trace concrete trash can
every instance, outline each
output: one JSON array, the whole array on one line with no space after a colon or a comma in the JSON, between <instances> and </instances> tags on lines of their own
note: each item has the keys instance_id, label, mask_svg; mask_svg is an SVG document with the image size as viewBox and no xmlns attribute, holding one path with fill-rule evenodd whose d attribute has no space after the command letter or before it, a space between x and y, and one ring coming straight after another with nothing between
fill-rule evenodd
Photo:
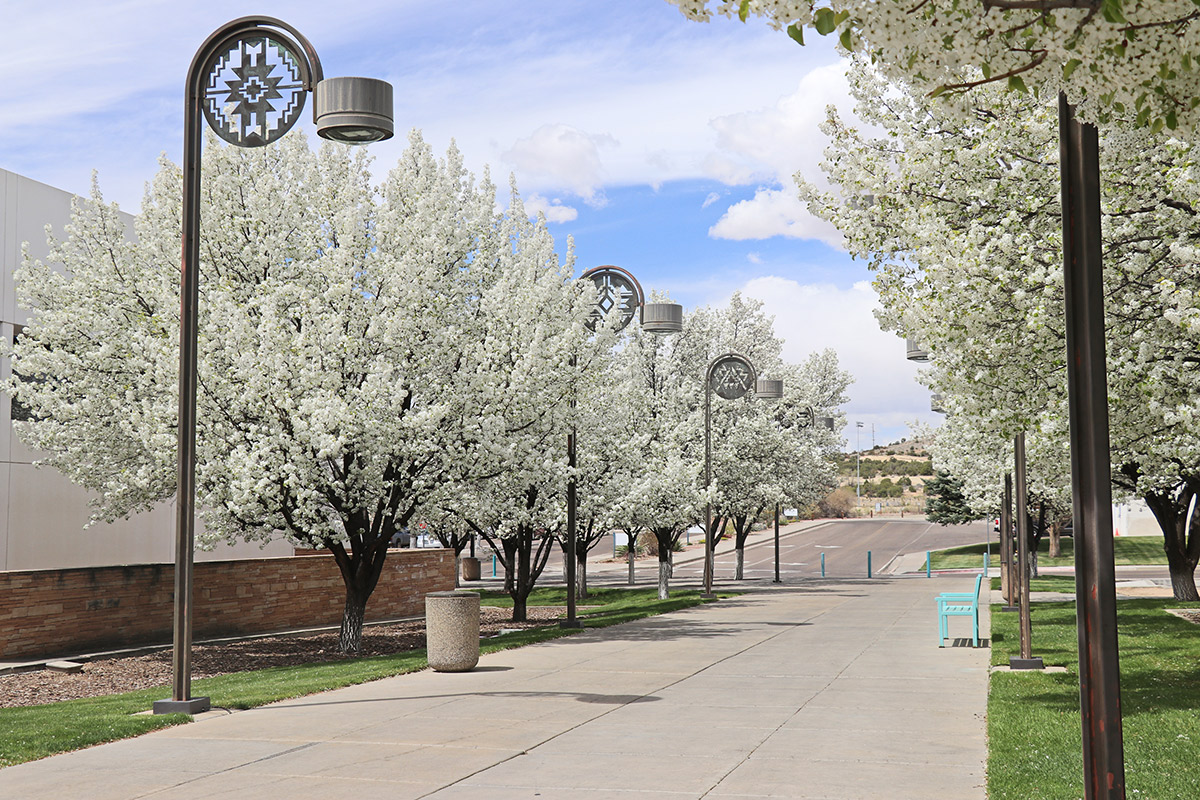
<instances>
[{"instance_id":1,"label":"concrete trash can","mask_svg":"<svg viewBox=\"0 0 1200 800\"><path fill-rule=\"evenodd\" d=\"M462 580L467 581L478 581L481 577L481 566L479 558L469 557L464 557L461 561Z\"/></svg>"},{"instance_id":2,"label":"concrete trash can","mask_svg":"<svg viewBox=\"0 0 1200 800\"><path fill-rule=\"evenodd\" d=\"M426 631L428 664L433 670L441 672L460 672L472 670L479 661L480 613L480 595L476 592L456 590L430 593L426 595Z\"/></svg>"}]
</instances>

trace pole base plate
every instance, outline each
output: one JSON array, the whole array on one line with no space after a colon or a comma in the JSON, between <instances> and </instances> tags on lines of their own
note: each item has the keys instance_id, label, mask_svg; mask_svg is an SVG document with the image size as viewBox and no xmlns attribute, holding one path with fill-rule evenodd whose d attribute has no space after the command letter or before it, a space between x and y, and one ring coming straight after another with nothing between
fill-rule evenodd
<instances>
[{"instance_id":1,"label":"pole base plate","mask_svg":"<svg viewBox=\"0 0 1200 800\"><path fill-rule=\"evenodd\" d=\"M211 709L210 697L194 697L186 700L163 700L153 701L152 713L156 715L165 714L183 713L193 715L205 712Z\"/></svg>"},{"instance_id":2,"label":"pole base plate","mask_svg":"<svg viewBox=\"0 0 1200 800\"><path fill-rule=\"evenodd\" d=\"M1046 669L1042 657L1034 657L1027 659L1015 657L1010 657L1010 670L1017 670Z\"/></svg>"},{"instance_id":3,"label":"pole base plate","mask_svg":"<svg viewBox=\"0 0 1200 800\"><path fill-rule=\"evenodd\" d=\"M562 629L577 629L582 628L582 623L577 619L565 619L559 621L559 627Z\"/></svg>"}]
</instances>

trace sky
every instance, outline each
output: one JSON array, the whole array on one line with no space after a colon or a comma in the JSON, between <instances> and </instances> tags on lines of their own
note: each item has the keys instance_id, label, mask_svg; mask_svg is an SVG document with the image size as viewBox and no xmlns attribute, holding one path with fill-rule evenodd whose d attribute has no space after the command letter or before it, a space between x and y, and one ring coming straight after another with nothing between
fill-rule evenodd
<instances>
[{"instance_id":1,"label":"sky","mask_svg":"<svg viewBox=\"0 0 1200 800\"><path fill-rule=\"evenodd\" d=\"M692 23L663 0L360 0L355 3L259 0L251 5L221 0L56 0L0 0L0 28L6 32L0 63L0 167L71 192L88 193L94 171L106 199L135 214L162 154L178 164L182 148L183 85L191 58L210 32L249 11L285 19L313 43L327 76L360 75L385 79L394 86L396 138L369 147L380 177L398 160L413 127L440 153L454 141L471 169L503 184L513 175L528 208L544 212L561 251L573 240L578 270L609 263L630 270L647 290L663 291L686 308L724 306L735 291L762 300L793 363L829 346L854 376L843 434L847 449L911 437L910 422L938 423L899 337L880 331L871 312L876 303L866 266L845 253L837 230L807 214L795 195L794 173L818 182L824 138L818 127L829 103L850 114L842 59L822 36L811 35L803 47L757 20Z\"/></svg>"}]
</instances>

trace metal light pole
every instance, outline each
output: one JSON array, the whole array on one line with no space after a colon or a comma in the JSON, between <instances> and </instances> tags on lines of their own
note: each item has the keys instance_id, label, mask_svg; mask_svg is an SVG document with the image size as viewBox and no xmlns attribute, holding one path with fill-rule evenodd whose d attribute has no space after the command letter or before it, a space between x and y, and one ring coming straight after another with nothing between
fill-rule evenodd
<instances>
[{"instance_id":1,"label":"metal light pole","mask_svg":"<svg viewBox=\"0 0 1200 800\"><path fill-rule=\"evenodd\" d=\"M860 505L861 495L861 481L860 458L860 444L859 433L863 427L863 422L855 422L856 430L856 508Z\"/></svg>"},{"instance_id":2,"label":"metal light pole","mask_svg":"<svg viewBox=\"0 0 1200 800\"><path fill-rule=\"evenodd\" d=\"M1019 621L1020 657L1010 657L1010 669L1041 669L1045 666L1041 658L1032 656L1030 604L1030 558L1028 544L1028 516L1025 436L1023 431L1014 438L1017 558L1017 583L1019 594Z\"/></svg>"},{"instance_id":3,"label":"metal light pole","mask_svg":"<svg viewBox=\"0 0 1200 800\"><path fill-rule=\"evenodd\" d=\"M780 545L779 504L777 501L774 508L774 563L775 571L773 583L781 583L780 572Z\"/></svg>"},{"instance_id":4,"label":"metal light pole","mask_svg":"<svg viewBox=\"0 0 1200 800\"><path fill-rule=\"evenodd\" d=\"M774 583L781 583L780 570L780 528L779 524L780 504L776 502L774 510ZM799 423L797 427L802 428L812 427L816 421L814 409L809 406L801 410ZM761 397L766 397L768 388L765 384L771 382L761 379L756 384L756 393ZM834 420L829 417L821 418L821 424L832 430ZM779 396L782 397L782 382L779 381Z\"/></svg>"},{"instance_id":5,"label":"metal light pole","mask_svg":"<svg viewBox=\"0 0 1200 800\"><path fill-rule=\"evenodd\" d=\"M377 141L392 137L392 87L385 82L366 78L325 78L319 59L311 43L291 25L269 16L246 16L225 24L207 38L193 58L187 75L184 125L177 500L172 699L153 702L153 713L199 713L210 708L209 697L191 698L192 576L194 538L199 257L202 116L222 140L239 147L260 147L282 138L299 120L309 91L315 94L313 120L321 137L353 144Z\"/></svg>"},{"instance_id":6,"label":"metal light pole","mask_svg":"<svg viewBox=\"0 0 1200 800\"><path fill-rule=\"evenodd\" d=\"M1098 144L1097 128L1079 123L1065 97L1060 94L1059 109L1068 387L1075 542L1075 563L1080 672L1080 687L1085 796L1087 800L1125 798L1125 784L1111 505L1111 472L1107 398Z\"/></svg>"},{"instance_id":7,"label":"metal light pole","mask_svg":"<svg viewBox=\"0 0 1200 800\"><path fill-rule=\"evenodd\" d=\"M1002 594L1006 603L1002 610L1011 612L1017 608L1014 602L1015 584L1014 571L1012 521L1012 473L1005 473L1004 480L1003 501L1000 518Z\"/></svg>"},{"instance_id":8,"label":"metal light pole","mask_svg":"<svg viewBox=\"0 0 1200 800\"><path fill-rule=\"evenodd\" d=\"M646 303L641 285L629 271L612 264L590 268L581 275L581 279L591 280L599 294L588 325L593 330L603 316L616 308L620 316L615 331L621 332L629 325L635 315L640 315L642 326L648 332L658 335L682 331L682 305L671 303ZM579 628L576 597L577 504L576 453L576 427L573 419L572 426L567 438L567 456L569 472L567 490L567 554L566 563L567 617L559 623L561 628ZM572 396L571 409L575 409L575 400Z\"/></svg>"},{"instance_id":9,"label":"metal light pole","mask_svg":"<svg viewBox=\"0 0 1200 800\"><path fill-rule=\"evenodd\" d=\"M739 399L753 388L759 388L754 367L747 358L735 353L728 353L712 360L707 367L705 378L705 488L711 487L712 481L711 458L711 401L713 392L725 399ZM703 580L705 597L711 597L714 567L714 547L712 525L711 499L706 503L705 516L705 556ZM782 396L782 381L765 381L771 387L763 386L760 396L764 399L777 399Z\"/></svg>"}]
</instances>

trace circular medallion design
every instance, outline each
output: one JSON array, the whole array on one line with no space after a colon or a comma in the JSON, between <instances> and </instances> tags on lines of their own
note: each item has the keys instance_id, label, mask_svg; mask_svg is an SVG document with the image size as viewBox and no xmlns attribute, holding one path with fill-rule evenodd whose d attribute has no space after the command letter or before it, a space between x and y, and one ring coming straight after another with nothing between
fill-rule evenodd
<instances>
[{"instance_id":1,"label":"circular medallion design","mask_svg":"<svg viewBox=\"0 0 1200 800\"><path fill-rule=\"evenodd\" d=\"M720 358L713 366L711 372L711 390L723 399L736 399L743 396L754 387L755 378L753 369L745 359L736 355L727 355Z\"/></svg>"},{"instance_id":2,"label":"circular medallion design","mask_svg":"<svg viewBox=\"0 0 1200 800\"><path fill-rule=\"evenodd\" d=\"M806 406L798 410L798 427L803 428L811 427L814 423L814 409L810 406Z\"/></svg>"},{"instance_id":3,"label":"circular medallion design","mask_svg":"<svg viewBox=\"0 0 1200 800\"><path fill-rule=\"evenodd\" d=\"M240 147L257 147L273 142L286 134L300 117L306 97L300 58L286 42L270 37L256 37L237 40L226 50L215 55L206 72L202 98L203 112L210 126L225 141Z\"/></svg>"},{"instance_id":4,"label":"circular medallion design","mask_svg":"<svg viewBox=\"0 0 1200 800\"><path fill-rule=\"evenodd\" d=\"M619 308L618 331L623 330L632 320L638 309L639 301L639 291L631 279L624 273L614 269L601 268L588 271L586 276L592 280L599 292L599 296L587 326L592 329L614 308Z\"/></svg>"}]
</instances>

